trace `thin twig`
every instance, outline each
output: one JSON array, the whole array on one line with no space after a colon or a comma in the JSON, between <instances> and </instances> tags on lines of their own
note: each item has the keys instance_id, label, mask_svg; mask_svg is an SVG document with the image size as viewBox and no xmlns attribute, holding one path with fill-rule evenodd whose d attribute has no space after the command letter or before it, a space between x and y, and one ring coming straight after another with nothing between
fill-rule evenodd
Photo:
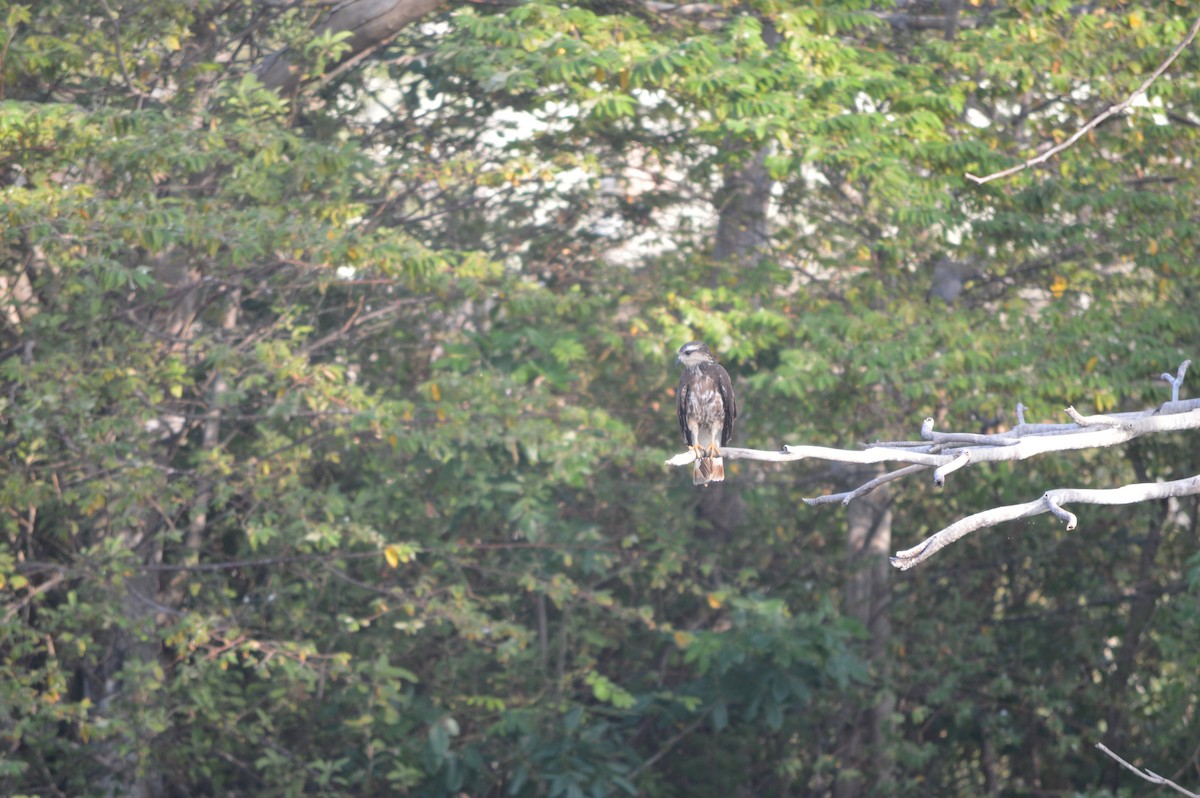
<instances>
[{"instance_id":1,"label":"thin twig","mask_svg":"<svg viewBox=\"0 0 1200 798\"><path fill-rule=\"evenodd\" d=\"M28 590L25 596L20 600L9 605L4 615L3 622L8 623L21 609L30 604L36 596L47 591L51 590L66 579L66 573L60 571L52 576L44 582Z\"/></svg>"},{"instance_id":2,"label":"thin twig","mask_svg":"<svg viewBox=\"0 0 1200 798\"><path fill-rule=\"evenodd\" d=\"M374 558L382 556L382 551L366 551L360 552L290 555L206 563L182 564L169 564L151 563L138 566L137 570L151 572L207 572L253 568L300 562L326 562L334 560L344 560Z\"/></svg>"},{"instance_id":3,"label":"thin twig","mask_svg":"<svg viewBox=\"0 0 1200 798\"><path fill-rule=\"evenodd\" d=\"M984 184L993 180L1013 175L1033 166L1043 163L1071 146L1109 118L1127 109L1136 98L1144 94L1148 89L1170 66L1194 39L1200 30L1200 16L1193 24L1184 40L1177 46L1171 54L1138 88L1123 101L1113 105L1098 115L1063 142L1035 157L1015 166L981 177L968 173L964 174L966 178L977 184Z\"/></svg>"},{"instance_id":4,"label":"thin twig","mask_svg":"<svg viewBox=\"0 0 1200 798\"><path fill-rule=\"evenodd\" d=\"M1150 783L1160 786L1167 786L1190 798L1200 798L1200 794L1188 790L1170 780L1147 769L1139 769L1122 758L1102 743L1097 742L1096 747L1124 767Z\"/></svg>"},{"instance_id":5,"label":"thin twig","mask_svg":"<svg viewBox=\"0 0 1200 798\"><path fill-rule=\"evenodd\" d=\"M836 494L831 494L818 497L801 499L809 506L814 506L821 504L839 502L844 506L854 499L866 494L883 484L917 472L927 470L930 466L922 465L910 465L887 473L865 483L854 490Z\"/></svg>"},{"instance_id":6,"label":"thin twig","mask_svg":"<svg viewBox=\"0 0 1200 798\"><path fill-rule=\"evenodd\" d=\"M650 768L658 761L669 752L683 739L695 731L710 715L713 707L711 707L702 712L682 729L664 743L655 754L648 758L630 772L627 777L631 780Z\"/></svg>"}]
</instances>

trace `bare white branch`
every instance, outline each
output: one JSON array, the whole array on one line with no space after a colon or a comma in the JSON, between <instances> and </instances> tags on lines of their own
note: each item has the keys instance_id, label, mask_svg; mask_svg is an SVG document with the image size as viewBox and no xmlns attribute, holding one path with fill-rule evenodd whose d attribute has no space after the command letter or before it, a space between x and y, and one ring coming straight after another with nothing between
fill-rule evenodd
<instances>
[{"instance_id":1,"label":"bare white branch","mask_svg":"<svg viewBox=\"0 0 1200 798\"><path fill-rule=\"evenodd\" d=\"M1167 373L1162 373L1161 378L1169 383L1172 388L1172 402L1178 402L1179 391L1188 368L1191 364L1191 360L1185 360L1180 366L1175 377Z\"/></svg>"},{"instance_id":2,"label":"bare white branch","mask_svg":"<svg viewBox=\"0 0 1200 798\"><path fill-rule=\"evenodd\" d=\"M890 472L867 482L854 490L837 494L831 494L802 500L811 507L820 504L839 502L844 506L854 499L871 491L883 484L916 472L927 470L929 466L921 465L911 465Z\"/></svg>"},{"instance_id":3,"label":"bare white branch","mask_svg":"<svg viewBox=\"0 0 1200 798\"><path fill-rule=\"evenodd\" d=\"M1148 769L1139 769L1122 758L1102 743L1097 743L1096 747L1124 767L1146 781L1156 785L1169 787L1190 798L1200 798L1200 794L1188 790Z\"/></svg>"},{"instance_id":4,"label":"bare white branch","mask_svg":"<svg viewBox=\"0 0 1200 798\"><path fill-rule=\"evenodd\" d=\"M971 460L971 455L969 450L963 452L949 462L937 468L934 472L934 484L939 487L943 486L947 475L969 464Z\"/></svg>"},{"instance_id":5,"label":"bare white branch","mask_svg":"<svg viewBox=\"0 0 1200 798\"><path fill-rule=\"evenodd\" d=\"M811 459L861 464L888 462L905 464L850 491L805 499L807 505L840 503L844 505L887 482L932 468L934 485L941 487L948 475L967 466L983 462L1018 461L1046 453L1106 447L1122 444L1147 434L1200 429L1200 399L1178 400L1179 388L1190 362L1185 360L1175 376L1162 375L1172 386L1172 401L1151 410L1084 416L1072 407L1065 410L1075 423L1037 424L1025 422L1025 406L1017 404L1017 427L994 435L935 431L932 417L922 420L921 440L877 442L856 450L804 445L786 445L779 451L726 447L720 453L727 459L748 459L779 463ZM1063 506L1069 504L1119 505L1200 493L1200 475L1185 479L1096 490L1063 488L1047 491L1036 501L986 510L955 522L910 549L898 552L891 562L903 571L924 561L938 551L970 533L1008 521L1050 512L1072 530L1077 526L1077 517ZM669 466L689 465L696 457L690 449L665 461Z\"/></svg>"},{"instance_id":6,"label":"bare white branch","mask_svg":"<svg viewBox=\"0 0 1200 798\"><path fill-rule=\"evenodd\" d=\"M1147 434L1200 428L1200 401L1189 407L1181 410L1164 405L1153 411L1086 417L1076 415L1082 423L1059 425L1024 425L1009 432L995 435L975 435L963 433L932 434L934 440L872 444L862 451L803 445L785 445L780 452L723 446L721 453L726 459L747 459L771 462L789 462L810 459L865 464L884 462L903 462L943 469L942 476L967 464L959 459L965 457L972 463L1024 460L1043 453L1114 446ZM679 466L690 464L695 458L693 451L685 451L667 460L666 465Z\"/></svg>"},{"instance_id":7,"label":"bare white branch","mask_svg":"<svg viewBox=\"0 0 1200 798\"><path fill-rule=\"evenodd\" d=\"M1009 521L1045 513L1052 513L1064 521L1068 530L1073 530L1077 524L1077 516L1063 509L1061 505L1073 503L1109 505L1121 505L1200 493L1200 474L1189 478L1167 482L1135 484L1112 489L1089 490L1085 489L1058 489L1047 491L1040 499L1027 503L990 509L960 520L927 538L915 547L898 552L891 560L893 565L902 570L907 570L924 561L943 548L973 532Z\"/></svg>"}]
</instances>

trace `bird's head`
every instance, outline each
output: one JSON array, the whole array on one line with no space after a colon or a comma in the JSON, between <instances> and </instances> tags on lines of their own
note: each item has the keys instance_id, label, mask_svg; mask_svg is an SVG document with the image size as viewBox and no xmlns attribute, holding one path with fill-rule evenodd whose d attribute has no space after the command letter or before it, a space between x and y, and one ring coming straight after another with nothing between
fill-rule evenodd
<instances>
[{"instance_id":1,"label":"bird's head","mask_svg":"<svg viewBox=\"0 0 1200 798\"><path fill-rule=\"evenodd\" d=\"M687 368L697 366L703 363L716 363L716 358L705 343L697 341L687 342L680 347L676 360L677 365Z\"/></svg>"}]
</instances>

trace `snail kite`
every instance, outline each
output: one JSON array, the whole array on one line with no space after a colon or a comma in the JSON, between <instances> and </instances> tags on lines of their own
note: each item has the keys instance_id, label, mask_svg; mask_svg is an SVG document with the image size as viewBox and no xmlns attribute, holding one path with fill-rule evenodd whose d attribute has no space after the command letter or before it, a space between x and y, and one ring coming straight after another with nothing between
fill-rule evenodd
<instances>
[{"instance_id":1,"label":"snail kite","mask_svg":"<svg viewBox=\"0 0 1200 798\"><path fill-rule=\"evenodd\" d=\"M683 367L677 392L677 409L680 428L686 444L696 452L696 459L693 465L693 481L696 486L724 480L723 460L718 447L726 445L731 438L737 410L730 376L703 342L694 341L684 344L679 350L676 362Z\"/></svg>"}]
</instances>

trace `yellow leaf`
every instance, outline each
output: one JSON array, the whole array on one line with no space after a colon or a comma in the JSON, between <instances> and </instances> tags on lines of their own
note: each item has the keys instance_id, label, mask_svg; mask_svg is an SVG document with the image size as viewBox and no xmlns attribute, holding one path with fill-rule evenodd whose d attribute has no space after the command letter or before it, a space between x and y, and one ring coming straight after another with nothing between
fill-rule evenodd
<instances>
[{"instance_id":1,"label":"yellow leaf","mask_svg":"<svg viewBox=\"0 0 1200 798\"><path fill-rule=\"evenodd\" d=\"M1094 369L1097 364L1098 364L1099 360L1098 356L1092 356L1087 362L1085 366L1085 372L1090 374Z\"/></svg>"},{"instance_id":2,"label":"yellow leaf","mask_svg":"<svg viewBox=\"0 0 1200 798\"><path fill-rule=\"evenodd\" d=\"M436 417L439 422L444 422L446 419L446 414L443 408L439 407L436 411Z\"/></svg>"},{"instance_id":3,"label":"yellow leaf","mask_svg":"<svg viewBox=\"0 0 1200 798\"><path fill-rule=\"evenodd\" d=\"M1061 298L1065 292L1067 285L1066 279L1061 275L1055 275L1050 286L1050 291L1055 298Z\"/></svg>"},{"instance_id":4,"label":"yellow leaf","mask_svg":"<svg viewBox=\"0 0 1200 798\"><path fill-rule=\"evenodd\" d=\"M441 400L440 387L435 383L431 383L430 388L430 392L432 399L436 402Z\"/></svg>"},{"instance_id":5,"label":"yellow leaf","mask_svg":"<svg viewBox=\"0 0 1200 798\"><path fill-rule=\"evenodd\" d=\"M676 630L673 635L673 637L677 647L684 649L689 646L693 639L693 635L689 632Z\"/></svg>"},{"instance_id":6,"label":"yellow leaf","mask_svg":"<svg viewBox=\"0 0 1200 798\"><path fill-rule=\"evenodd\" d=\"M1136 30L1142 26L1143 21L1139 13L1131 13L1128 17L1128 23L1131 29Z\"/></svg>"},{"instance_id":7,"label":"yellow leaf","mask_svg":"<svg viewBox=\"0 0 1200 798\"><path fill-rule=\"evenodd\" d=\"M83 509L84 514L90 517L93 516L106 506L106 497L100 493L92 496Z\"/></svg>"},{"instance_id":8,"label":"yellow leaf","mask_svg":"<svg viewBox=\"0 0 1200 798\"><path fill-rule=\"evenodd\" d=\"M1151 239L1148 244L1147 249L1148 253L1152 256L1157 254L1159 247L1156 239Z\"/></svg>"},{"instance_id":9,"label":"yellow leaf","mask_svg":"<svg viewBox=\"0 0 1200 798\"><path fill-rule=\"evenodd\" d=\"M177 36L173 35L168 35L164 40L164 45L168 51L177 51L181 49L181 44Z\"/></svg>"},{"instance_id":10,"label":"yellow leaf","mask_svg":"<svg viewBox=\"0 0 1200 798\"><path fill-rule=\"evenodd\" d=\"M19 575L13 575L10 580L10 585L13 590L18 590L28 586L28 580L25 576L17 574Z\"/></svg>"},{"instance_id":11,"label":"yellow leaf","mask_svg":"<svg viewBox=\"0 0 1200 798\"><path fill-rule=\"evenodd\" d=\"M388 435L387 440L392 447L396 447L398 444L398 437L393 433Z\"/></svg>"},{"instance_id":12,"label":"yellow leaf","mask_svg":"<svg viewBox=\"0 0 1200 798\"><path fill-rule=\"evenodd\" d=\"M174 384L170 386L169 391L170 395L175 398L178 399L182 397L183 388L181 384Z\"/></svg>"},{"instance_id":13,"label":"yellow leaf","mask_svg":"<svg viewBox=\"0 0 1200 798\"><path fill-rule=\"evenodd\" d=\"M396 546L392 545L385 546L384 553L385 559L389 566L394 569L398 567L400 560L399 552Z\"/></svg>"},{"instance_id":14,"label":"yellow leaf","mask_svg":"<svg viewBox=\"0 0 1200 798\"><path fill-rule=\"evenodd\" d=\"M719 609L723 604L723 597L721 594L709 592L706 597L708 603L712 609Z\"/></svg>"}]
</instances>

